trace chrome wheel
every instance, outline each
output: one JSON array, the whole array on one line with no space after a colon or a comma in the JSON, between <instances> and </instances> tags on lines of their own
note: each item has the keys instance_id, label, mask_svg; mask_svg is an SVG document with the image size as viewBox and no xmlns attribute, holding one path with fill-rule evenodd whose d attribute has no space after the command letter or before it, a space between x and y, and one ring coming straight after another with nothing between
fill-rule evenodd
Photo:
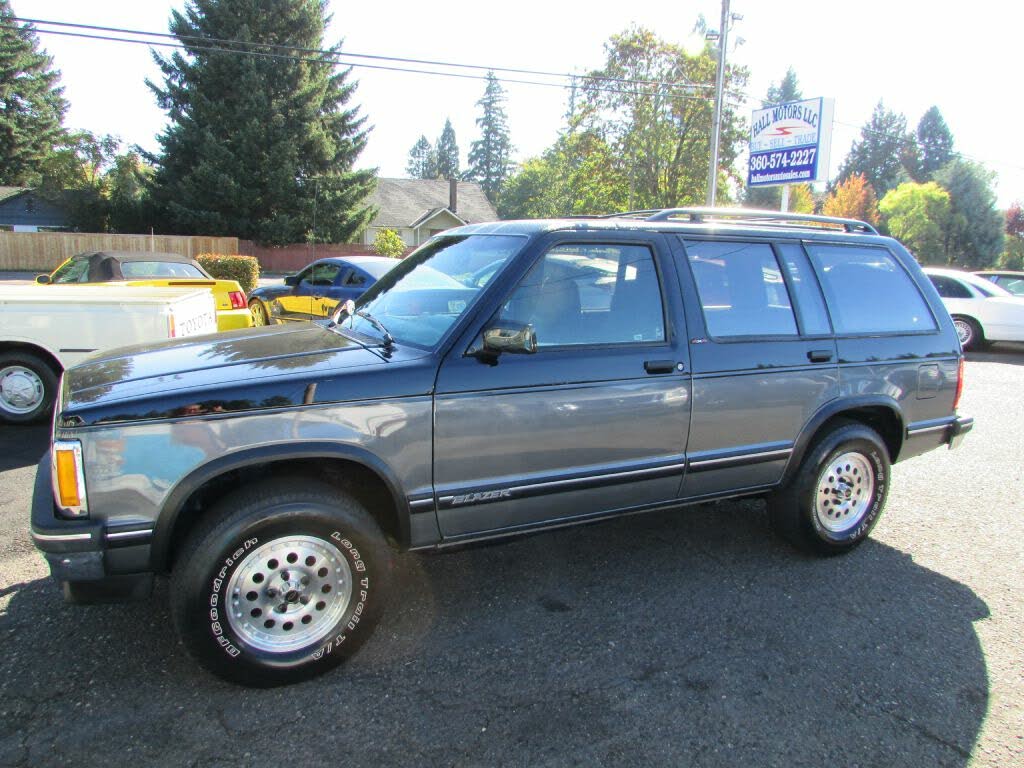
<instances>
[{"instance_id":1,"label":"chrome wheel","mask_svg":"<svg viewBox=\"0 0 1024 768\"><path fill-rule=\"evenodd\" d=\"M833 533L844 533L859 523L873 502L875 487L875 474L871 462L863 454L856 452L847 452L830 461L823 469L818 478L815 500L815 514L818 521L824 528Z\"/></svg>"},{"instance_id":2,"label":"chrome wheel","mask_svg":"<svg viewBox=\"0 0 1024 768\"><path fill-rule=\"evenodd\" d=\"M41 377L33 369L20 365L10 365L0 370L0 408L12 414L19 415L25 415L33 412L39 407L45 396L45 388Z\"/></svg>"},{"instance_id":3,"label":"chrome wheel","mask_svg":"<svg viewBox=\"0 0 1024 768\"><path fill-rule=\"evenodd\" d=\"M954 318L953 323L962 348L966 348L970 346L974 339L975 331L971 322L962 318Z\"/></svg>"},{"instance_id":4,"label":"chrome wheel","mask_svg":"<svg viewBox=\"0 0 1024 768\"><path fill-rule=\"evenodd\" d=\"M272 540L255 549L244 558L231 577L227 593L231 602L228 617L230 626L242 640L261 651L283 653L306 647L325 637L341 619L349 605L352 594L352 574L348 561L331 541L311 536L289 536Z\"/></svg>"},{"instance_id":5,"label":"chrome wheel","mask_svg":"<svg viewBox=\"0 0 1024 768\"><path fill-rule=\"evenodd\" d=\"M269 324L266 308L259 300L251 302L249 306L253 321L255 326L264 326Z\"/></svg>"}]
</instances>

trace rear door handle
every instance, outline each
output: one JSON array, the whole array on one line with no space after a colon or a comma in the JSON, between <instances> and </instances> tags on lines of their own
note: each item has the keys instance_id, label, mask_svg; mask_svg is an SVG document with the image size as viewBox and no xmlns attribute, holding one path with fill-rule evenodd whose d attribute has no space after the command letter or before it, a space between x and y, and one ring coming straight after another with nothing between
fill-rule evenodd
<instances>
[{"instance_id":1,"label":"rear door handle","mask_svg":"<svg viewBox=\"0 0 1024 768\"><path fill-rule=\"evenodd\" d=\"M645 371L649 374L663 374L673 372L676 368L676 362L672 360L650 360L644 362ZM682 364L679 364L681 371L682 369Z\"/></svg>"},{"instance_id":2,"label":"rear door handle","mask_svg":"<svg viewBox=\"0 0 1024 768\"><path fill-rule=\"evenodd\" d=\"M831 360L833 355L831 350L811 350L807 352L807 356L810 362L815 363L827 362Z\"/></svg>"}]
</instances>

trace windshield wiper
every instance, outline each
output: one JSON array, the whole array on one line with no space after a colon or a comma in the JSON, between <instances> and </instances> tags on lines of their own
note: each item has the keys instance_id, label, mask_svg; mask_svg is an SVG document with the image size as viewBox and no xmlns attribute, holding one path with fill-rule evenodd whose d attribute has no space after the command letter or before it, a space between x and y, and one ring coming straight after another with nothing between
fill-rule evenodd
<instances>
[{"instance_id":1,"label":"windshield wiper","mask_svg":"<svg viewBox=\"0 0 1024 768\"><path fill-rule=\"evenodd\" d=\"M381 322L368 312L364 310L356 310L355 315L363 318L369 322L382 333L385 348L390 348L395 346L395 339Z\"/></svg>"}]
</instances>

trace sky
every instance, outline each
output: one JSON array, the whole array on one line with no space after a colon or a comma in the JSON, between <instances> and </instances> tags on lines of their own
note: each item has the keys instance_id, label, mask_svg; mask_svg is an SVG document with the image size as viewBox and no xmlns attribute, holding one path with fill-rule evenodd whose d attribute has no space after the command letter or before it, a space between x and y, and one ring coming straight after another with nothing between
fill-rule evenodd
<instances>
[{"instance_id":1,"label":"sky","mask_svg":"<svg viewBox=\"0 0 1024 768\"><path fill-rule=\"evenodd\" d=\"M878 101L905 115L911 129L930 106L937 105L954 135L955 150L995 172L999 206L1024 198L1024 159L1018 127L1024 122L1024 102L1014 88L1020 30L1024 28L1024 4L997 0L978 0L966 5L909 0L861 0L855 4L813 0L732 0L731 13L741 15L730 30L729 61L749 67L747 118L769 87L793 67L805 98L822 96L836 99L830 164L833 175ZM712 28L719 27L721 0L695 0L672 3L638 0L622 3L523 0L500 5L476 1L358 3L329 0L333 17L326 42L343 41L342 51L500 67L580 74L603 65L605 41L632 25L646 26L671 43L693 44L693 24L702 13ZM404 177L409 150L422 133L434 142L450 118L465 162L472 141L478 138L477 120L484 81L355 68L350 76L360 83L354 100L374 128L358 166L378 168L382 177ZM118 137L154 151L165 120L144 80L160 78L146 46L43 35L39 37L59 70L70 106L67 126ZM184 0L10 0L18 16L166 33L171 10L183 8ZM555 141L567 108L567 90L507 82L509 127L517 161L539 154Z\"/></svg>"}]
</instances>

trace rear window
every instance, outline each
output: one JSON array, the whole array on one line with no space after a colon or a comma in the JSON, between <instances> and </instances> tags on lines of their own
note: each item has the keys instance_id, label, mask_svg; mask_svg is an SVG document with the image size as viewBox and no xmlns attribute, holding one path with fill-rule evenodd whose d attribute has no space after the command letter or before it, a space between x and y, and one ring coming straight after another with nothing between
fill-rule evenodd
<instances>
[{"instance_id":1,"label":"rear window","mask_svg":"<svg viewBox=\"0 0 1024 768\"><path fill-rule=\"evenodd\" d=\"M795 336L798 332L790 299L782 273L771 246L766 243L683 241L697 288L708 332L713 337L762 336Z\"/></svg>"},{"instance_id":2,"label":"rear window","mask_svg":"<svg viewBox=\"0 0 1024 768\"><path fill-rule=\"evenodd\" d=\"M806 247L817 270L836 331L840 334L893 333L930 331L936 328L934 319L923 297L909 275L886 249L877 247L810 244Z\"/></svg>"},{"instance_id":3,"label":"rear window","mask_svg":"<svg viewBox=\"0 0 1024 768\"><path fill-rule=\"evenodd\" d=\"M125 279L166 278L198 278L202 279L206 277L199 269L189 263L148 261L121 262L121 271Z\"/></svg>"}]
</instances>

